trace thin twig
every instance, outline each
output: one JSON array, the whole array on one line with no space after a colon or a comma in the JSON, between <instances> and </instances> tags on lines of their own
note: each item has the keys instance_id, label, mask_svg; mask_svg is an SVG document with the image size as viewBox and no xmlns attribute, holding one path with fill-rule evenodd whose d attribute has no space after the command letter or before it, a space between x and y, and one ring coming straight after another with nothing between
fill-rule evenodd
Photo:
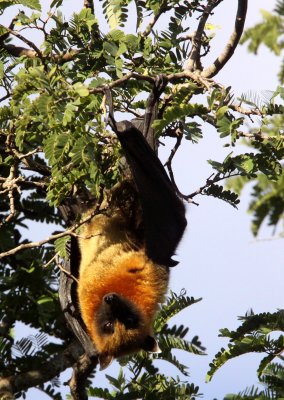
<instances>
[{"instance_id":1,"label":"thin twig","mask_svg":"<svg viewBox=\"0 0 284 400\"><path fill-rule=\"evenodd\" d=\"M0 102L4 101L10 97L11 95L8 91L6 95L4 95L1 99L0 97Z\"/></svg>"},{"instance_id":2,"label":"thin twig","mask_svg":"<svg viewBox=\"0 0 284 400\"><path fill-rule=\"evenodd\" d=\"M223 174L221 176L221 173L219 172L215 174L214 173L209 176L206 180L206 183L194 192L188 195L183 195L183 197L185 200L189 200L196 196L200 194L202 194L203 190L215 183L220 182L220 181L228 178L231 177L239 176L239 172L235 173L231 173L227 175Z\"/></svg>"},{"instance_id":3,"label":"thin twig","mask_svg":"<svg viewBox=\"0 0 284 400\"><path fill-rule=\"evenodd\" d=\"M52 242L56 240L65 236L73 236L77 237L76 233L75 232L79 227L87 222L97 213L97 209L96 208L93 212L80 222L74 225L70 228L64 231L57 234L52 235L46 239L45 239L35 242L24 243L12 249L5 252L0 253L0 259L1 259L8 256L13 255L22 250L37 247L39 247L47 243Z\"/></svg>"},{"instance_id":4,"label":"thin twig","mask_svg":"<svg viewBox=\"0 0 284 400\"><path fill-rule=\"evenodd\" d=\"M15 148L13 140L14 136L11 134L7 136L6 144L8 149L29 169L40 173L45 176L50 176L50 169L46 166L35 161L31 158L30 159L30 155L34 155L32 154L42 151L39 147L31 152L30 152L26 154L20 153L16 147Z\"/></svg>"},{"instance_id":5,"label":"thin twig","mask_svg":"<svg viewBox=\"0 0 284 400\"><path fill-rule=\"evenodd\" d=\"M266 134L260 131L258 132L253 133L249 133L245 132L237 131L237 138L241 138L241 137L249 139L262 140L276 140L280 138L280 135L278 136ZM283 138L283 135L282 136Z\"/></svg>"},{"instance_id":6,"label":"thin twig","mask_svg":"<svg viewBox=\"0 0 284 400\"><path fill-rule=\"evenodd\" d=\"M181 198L186 199L189 203L189 199L184 196L180 191L175 181L174 172L173 174L172 165L172 161L175 155L181 144L182 139L183 137L182 132L178 129L177 128L176 137L176 143L174 147L172 149L170 155L168 159L164 165L167 167L170 178L176 192ZM190 202L196 204L194 205L199 205L191 200L190 201Z\"/></svg>"},{"instance_id":7,"label":"thin twig","mask_svg":"<svg viewBox=\"0 0 284 400\"><path fill-rule=\"evenodd\" d=\"M63 267L62 266L59 262L57 265L61 271L74 281L78 284L79 283L78 279L67 270Z\"/></svg>"},{"instance_id":8,"label":"thin twig","mask_svg":"<svg viewBox=\"0 0 284 400\"><path fill-rule=\"evenodd\" d=\"M57 252L56 254L50 261L51 263L54 259L55 260L57 267L65 274L74 281L78 284L79 282L77 278L69 271L64 268L59 261L59 257ZM46 267L47 265L47 264L43 266Z\"/></svg>"},{"instance_id":9,"label":"thin twig","mask_svg":"<svg viewBox=\"0 0 284 400\"><path fill-rule=\"evenodd\" d=\"M2 47L10 54L15 57L20 57L24 56L28 58L34 59L34 58L38 57L38 53L34 50L11 44L1 44ZM82 50L72 49L69 52L61 54L51 54L50 57L51 59L60 65L73 60L81 51Z\"/></svg>"},{"instance_id":10,"label":"thin twig","mask_svg":"<svg viewBox=\"0 0 284 400\"><path fill-rule=\"evenodd\" d=\"M22 176L19 176L16 181L18 187L22 187L26 189L38 188L45 189L48 185L48 183L46 182L41 181L37 182L38 181L32 181L27 178L26 179ZM7 178L0 177L0 185L3 181L4 184L6 182ZM0 192L1 194L6 193L9 191L7 189Z\"/></svg>"}]
</instances>

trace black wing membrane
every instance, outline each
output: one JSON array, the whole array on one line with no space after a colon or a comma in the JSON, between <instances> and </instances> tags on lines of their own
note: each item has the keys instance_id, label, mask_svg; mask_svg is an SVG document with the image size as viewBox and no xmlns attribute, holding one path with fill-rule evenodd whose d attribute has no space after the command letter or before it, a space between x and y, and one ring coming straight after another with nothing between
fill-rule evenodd
<instances>
[{"instance_id":1,"label":"black wing membrane","mask_svg":"<svg viewBox=\"0 0 284 400\"><path fill-rule=\"evenodd\" d=\"M168 176L162 164L139 130L133 126L121 131L115 131L118 137L123 149L137 187L141 204L143 216L144 236L147 256L156 263L170 267L178 264L172 258L186 227L185 208L182 202L178 197Z\"/></svg>"},{"instance_id":2,"label":"black wing membrane","mask_svg":"<svg viewBox=\"0 0 284 400\"><path fill-rule=\"evenodd\" d=\"M64 266L64 271L62 271L60 276L59 293L60 304L66 320L69 326L81 344L86 353L90 358L97 357L98 353L86 331L85 327L80 315L77 296L77 283L72 277L78 278L80 255L77 239L72 236L69 243L70 249L70 256L69 261L66 262Z\"/></svg>"},{"instance_id":3,"label":"black wing membrane","mask_svg":"<svg viewBox=\"0 0 284 400\"><path fill-rule=\"evenodd\" d=\"M98 354L96 349L86 331L85 325L81 319L77 295L77 280L79 275L80 255L80 251L77 239L72 235L67 245L67 251L69 255L69 259L64 262L64 270L61 270L59 286L59 296L60 304L69 328L77 338L87 355L93 360L97 360ZM85 196L79 196L79 198L75 200L68 198L59 206L59 210L68 227L74 224L77 218L77 214L83 212L84 206L82 206L86 200ZM89 202L93 202L92 198Z\"/></svg>"}]
</instances>

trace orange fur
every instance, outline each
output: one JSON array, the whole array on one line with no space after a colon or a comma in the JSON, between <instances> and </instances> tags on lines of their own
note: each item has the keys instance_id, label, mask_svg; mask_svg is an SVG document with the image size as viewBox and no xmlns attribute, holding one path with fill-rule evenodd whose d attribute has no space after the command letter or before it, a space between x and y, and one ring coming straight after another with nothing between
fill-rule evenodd
<instances>
[{"instance_id":1,"label":"orange fur","mask_svg":"<svg viewBox=\"0 0 284 400\"><path fill-rule=\"evenodd\" d=\"M128 230L126 222L120 214L116 213L111 217L100 215L95 216L82 232L80 241L81 259L78 292L79 303L82 317L91 338L99 352L117 356L140 349L143 338L152 333L152 323L159 304L162 300L167 289L168 273L166 267L154 264L146 255L144 249L135 249L131 241L136 242ZM109 336L101 335L95 323L95 316L103 300L104 296L109 293L117 293L136 305L142 318L142 324L136 329L128 329L119 321L115 321L115 332Z\"/></svg>"}]
</instances>

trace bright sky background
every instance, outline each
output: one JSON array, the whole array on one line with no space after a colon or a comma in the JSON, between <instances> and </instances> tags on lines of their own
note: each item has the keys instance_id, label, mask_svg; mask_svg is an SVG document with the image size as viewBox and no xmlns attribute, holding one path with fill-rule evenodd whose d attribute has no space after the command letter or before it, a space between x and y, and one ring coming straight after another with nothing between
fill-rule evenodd
<instances>
[{"instance_id":1,"label":"bright sky background","mask_svg":"<svg viewBox=\"0 0 284 400\"><path fill-rule=\"evenodd\" d=\"M210 384L205 384L205 376L210 362L219 349L227 346L227 340L218 337L219 328L235 329L239 325L238 316L243 315L251 308L256 312L274 311L283 307L283 242L277 239L267 240L255 240L250 233L251 217L246 213L249 199L249 188L244 193L238 210L217 199L203 197L195 198L200 207L192 205L188 206L188 229L178 250L178 259L182 261L172 271L170 288L178 293L184 287L189 295L204 298L201 302L189 308L177 317L174 323L190 326L189 339L198 334L209 356L199 356L179 354L181 361L189 365L191 377L189 381L199 385L206 400L217 398L221 400L225 394L240 391L257 382L256 370L262 355L245 356L227 363L216 375ZM236 97L250 91L260 93L264 90L274 90L277 85L276 75L279 69L280 60L262 46L257 57L247 53L246 46L240 46L236 51L232 59L215 79L223 85L230 85ZM217 133L207 125L204 129L205 140L196 145L184 142L175 160L175 171L180 188L185 193L191 193L201 186L212 172L206 160L211 159L222 161L231 150L227 148L223 148ZM237 0L225 0L211 21L218 26L215 51L212 55L213 60L223 48L231 32ZM260 20L259 9L273 10L276 0L250 0L246 28ZM75 7L66 0L63 4L63 13L70 15L75 9L80 10L83 1L77 1ZM95 383L99 386L104 385L104 372L98 372ZM114 377L118 372L118 366L115 362L106 372ZM271 239L271 230L266 228L261 231L261 239ZM31 389L27 399L38 399L39 392ZM174 368L166 366L165 373L175 376L177 372ZM7 19L0 18L0 22L5 23L10 22L10 15L5 14ZM26 335L26 331L17 331L18 336ZM160 158L167 159L164 149ZM62 381L68 379L69 373L65 373ZM41 238L47 235L40 229ZM44 400L47 396L40 394L40 398ZM38 236L37 230L30 234Z\"/></svg>"}]
</instances>

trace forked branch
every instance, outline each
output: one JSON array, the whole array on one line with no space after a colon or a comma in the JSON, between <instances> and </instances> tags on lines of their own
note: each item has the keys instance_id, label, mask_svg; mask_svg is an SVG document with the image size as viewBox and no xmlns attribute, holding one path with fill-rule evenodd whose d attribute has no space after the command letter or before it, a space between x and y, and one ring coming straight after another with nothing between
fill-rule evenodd
<instances>
[{"instance_id":1,"label":"forked branch","mask_svg":"<svg viewBox=\"0 0 284 400\"><path fill-rule=\"evenodd\" d=\"M205 25L214 8L223 0L209 0L207 7L206 5L202 14L196 31L191 38L192 44L192 48L190 56L186 65L186 70L192 71L197 70L202 70L201 62L200 59L200 55L202 43L202 38L204 34Z\"/></svg>"}]
</instances>

